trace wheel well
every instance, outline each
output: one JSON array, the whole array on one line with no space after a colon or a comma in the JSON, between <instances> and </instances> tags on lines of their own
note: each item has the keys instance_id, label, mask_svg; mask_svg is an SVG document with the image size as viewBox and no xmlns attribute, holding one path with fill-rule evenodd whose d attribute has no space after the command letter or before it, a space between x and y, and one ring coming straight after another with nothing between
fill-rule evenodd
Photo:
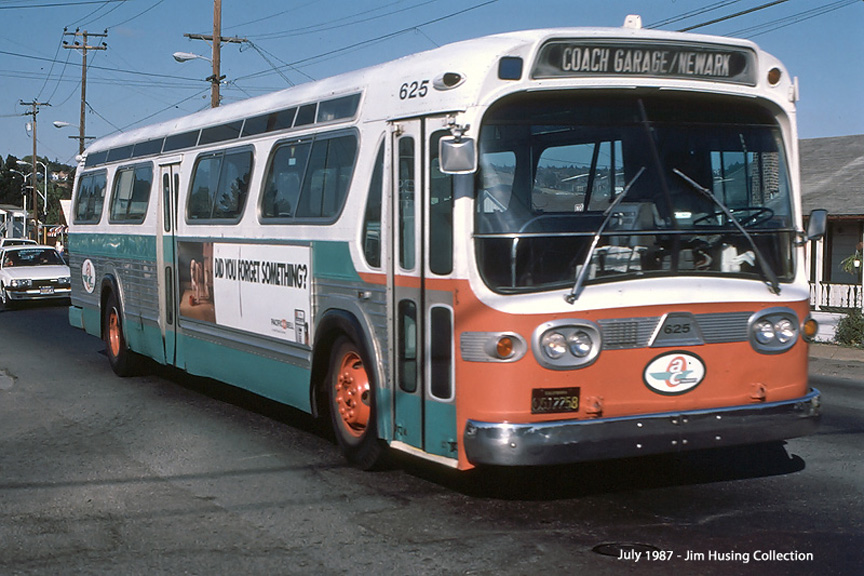
<instances>
[{"instance_id":1,"label":"wheel well","mask_svg":"<svg viewBox=\"0 0 864 576\"><path fill-rule=\"evenodd\" d=\"M354 316L344 311L333 311L325 314L317 328L313 348L311 380L311 400L312 410L315 417L328 415L329 407L325 383L329 367L330 359L334 343L342 336L349 337L357 344L368 359L375 358L370 353L369 347L360 324ZM369 371L371 378L376 378L377 373L374 368Z\"/></svg>"}]
</instances>

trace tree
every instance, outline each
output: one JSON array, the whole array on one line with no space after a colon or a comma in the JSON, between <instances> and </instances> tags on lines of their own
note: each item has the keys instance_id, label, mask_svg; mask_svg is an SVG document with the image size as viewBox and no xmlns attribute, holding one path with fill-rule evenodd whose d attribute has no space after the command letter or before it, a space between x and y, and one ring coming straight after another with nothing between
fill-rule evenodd
<instances>
[{"instance_id":1,"label":"tree","mask_svg":"<svg viewBox=\"0 0 864 576\"><path fill-rule=\"evenodd\" d=\"M0 204L18 206L22 206L22 196L21 192L22 182L22 177L11 170L15 170L21 172L18 160L15 156L9 155L6 159L0 166Z\"/></svg>"}]
</instances>

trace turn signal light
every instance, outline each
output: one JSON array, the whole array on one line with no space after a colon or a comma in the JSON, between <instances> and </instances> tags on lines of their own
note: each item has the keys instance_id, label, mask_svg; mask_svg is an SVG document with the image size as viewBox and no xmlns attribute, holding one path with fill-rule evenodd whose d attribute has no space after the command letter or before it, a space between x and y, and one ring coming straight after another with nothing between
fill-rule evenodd
<instances>
[{"instance_id":1,"label":"turn signal light","mask_svg":"<svg viewBox=\"0 0 864 576\"><path fill-rule=\"evenodd\" d=\"M819 325L817 321L812 317L808 317L805 321L802 326L802 335L806 341L811 342L816 338L819 329Z\"/></svg>"},{"instance_id":2,"label":"turn signal light","mask_svg":"<svg viewBox=\"0 0 864 576\"><path fill-rule=\"evenodd\" d=\"M514 343L513 339L509 336L503 336L496 342L496 352L499 358L503 359L507 359L513 356L514 352Z\"/></svg>"}]
</instances>

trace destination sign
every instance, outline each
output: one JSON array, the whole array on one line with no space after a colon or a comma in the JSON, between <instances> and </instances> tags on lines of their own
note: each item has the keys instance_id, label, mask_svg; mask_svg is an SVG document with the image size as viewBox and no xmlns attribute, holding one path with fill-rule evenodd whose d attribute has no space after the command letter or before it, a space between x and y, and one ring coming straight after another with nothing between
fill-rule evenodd
<instances>
[{"instance_id":1,"label":"destination sign","mask_svg":"<svg viewBox=\"0 0 864 576\"><path fill-rule=\"evenodd\" d=\"M750 49L726 46L678 43L638 43L595 40L551 41L542 47L533 71L533 77L537 79L563 77L604 76L633 76L707 80L743 84L754 86L756 82L756 55Z\"/></svg>"}]
</instances>

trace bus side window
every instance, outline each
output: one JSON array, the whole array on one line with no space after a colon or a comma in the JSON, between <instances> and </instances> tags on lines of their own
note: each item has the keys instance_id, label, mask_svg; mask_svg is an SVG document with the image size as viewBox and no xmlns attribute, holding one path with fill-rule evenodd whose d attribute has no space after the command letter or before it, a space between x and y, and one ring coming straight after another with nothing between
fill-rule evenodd
<instances>
[{"instance_id":1,"label":"bus side window","mask_svg":"<svg viewBox=\"0 0 864 576\"><path fill-rule=\"evenodd\" d=\"M363 226L363 238L362 243L364 256L368 264L372 267L377 268L381 267L381 216L383 185L384 155L384 144L382 143L379 148L369 188Z\"/></svg>"},{"instance_id":2,"label":"bus side window","mask_svg":"<svg viewBox=\"0 0 864 576\"><path fill-rule=\"evenodd\" d=\"M213 211L213 218L224 219L239 219L244 208L252 169L252 151L235 152L226 154L222 163L218 189Z\"/></svg>"},{"instance_id":3,"label":"bus side window","mask_svg":"<svg viewBox=\"0 0 864 576\"><path fill-rule=\"evenodd\" d=\"M296 213L297 218L333 218L341 212L349 187L356 157L357 145L355 135L345 135L340 137L319 139L312 144L306 175L304 179Z\"/></svg>"},{"instance_id":4,"label":"bus side window","mask_svg":"<svg viewBox=\"0 0 864 576\"><path fill-rule=\"evenodd\" d=\"M101 218L107 180L106 171L102 171L85 174L80 177L79 186L76 199L76 204L74 212L76 224L89 223L93 224L98 223Z\"/></svg>"},{"instance_id":5,"label":"bus side window","mask_svg":"<svg viewBox=\"0 0 864 576\"><path fill-rule=\"evenodd\" d=\"M187 207L187 219L191 221L198 220L239 220L245 205L252 168L252 150L241 150L239 151L219 152L215 154L199 157L193 170L192 181Z\"/></svg>"},{"instance_id":6,"label":"bus side window","mask_svg":"<svg viewBox=\"0 0 864 576\"><path fill-rule=\"evenodd\" d=\"M118 171L115 177L114 191L112 197L109 218L109 222L116 223L142 223L146 216L153 176L151 164L125 168Z\"/></svg>"},{"instance_id":7,"label":"bus side window","mask_svg":"<svg viewBox=\"0 0 864 576\"><path fill-rule=\"evenodd\" d=\"M290 218L295 215L302 182L307 166L311 146L310 142L294 142L278 145L272 155L263 193L260 208L262 218Z\"/></svg>"}]
</instances>

